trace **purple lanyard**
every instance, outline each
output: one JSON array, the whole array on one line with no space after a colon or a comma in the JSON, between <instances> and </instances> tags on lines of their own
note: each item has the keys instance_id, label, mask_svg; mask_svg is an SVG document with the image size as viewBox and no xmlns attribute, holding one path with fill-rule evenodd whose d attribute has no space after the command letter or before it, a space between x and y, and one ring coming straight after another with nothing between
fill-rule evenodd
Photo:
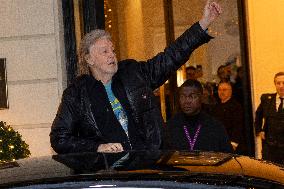
<instances>
[{"instance_id":1,"label":"purple lanyard","mask_svg":"<svg viewBox=\"0 0 284 189\"><path fill-rule=\"evenodd\" d=\"M190 149L192 152L195 144L200 131L201 125L199 124L194 136L194 137L191 141L191 138L189 134L188 130L186 126L184 126L184 131L190 147Z\"/></svg>"}]
</instances>

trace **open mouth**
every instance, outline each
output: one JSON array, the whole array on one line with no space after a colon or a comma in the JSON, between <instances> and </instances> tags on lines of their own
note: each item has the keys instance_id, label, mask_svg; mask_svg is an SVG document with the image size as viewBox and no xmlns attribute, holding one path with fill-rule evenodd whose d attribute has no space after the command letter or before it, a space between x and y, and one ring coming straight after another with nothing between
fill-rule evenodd
<instances>
[{"instance_id":1,"label":"open mouth","mask_svg":"<svg viewBox=\"0 0 284 189\"><path fill-rule=\"evenodd\" d=\"M108 65L115 65L116 64L115 61L111 61L113 62L109 62Z\"/></svg>"}]
</instances>

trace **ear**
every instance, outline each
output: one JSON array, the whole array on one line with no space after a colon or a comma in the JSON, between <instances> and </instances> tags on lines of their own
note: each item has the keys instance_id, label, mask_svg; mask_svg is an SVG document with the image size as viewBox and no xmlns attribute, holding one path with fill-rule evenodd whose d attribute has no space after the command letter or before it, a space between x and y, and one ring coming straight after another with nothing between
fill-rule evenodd
<instances>
[{"instance_id":1,"label":"ear","mask_svg":"<svg viewBox=\"0 0 284 189\"><path fill-rule=\"evenodd\" d=\"M88 55L85 55L85 59L88 65L93 65L94 64L90 56L90 54L86 54Z\"/></svg>"}]
</instances>

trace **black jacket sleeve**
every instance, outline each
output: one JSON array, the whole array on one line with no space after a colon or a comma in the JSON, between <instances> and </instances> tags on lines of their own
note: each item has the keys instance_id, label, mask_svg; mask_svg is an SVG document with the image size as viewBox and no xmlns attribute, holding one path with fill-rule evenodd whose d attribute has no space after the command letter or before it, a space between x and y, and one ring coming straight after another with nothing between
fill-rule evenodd
<instances>
[{"instance_id":1,"label":"black jacket sleeve","mask_svg":"<svg viewBox=\"0 0 284 189\"><path fill-rule=\"evenodd\" d=\"M258 107L255 114L255 121L254 123L255 133L258 134L263 131L264 131L263 126L263 119L264 117L263 112L264 114L263 104L264 98L265 98L263 94L261 97L261 102Z\"/></svg>"},{"instance_id":2,"label":"black jacket sleeve","mask_svg":"<svg viewBox=\"0 0 284 189\"><path fill-rule=\"evenodd\" d=\"M232 135L231 142L236 142L234 143L240 144L241 140L243 140L243 133L244 129L243 118L243 111L241 105L236 101L234 101L234 107L231 108L235 111L231 113L235 115L234 118L236 119L232 119L232 123L231 121L232 127Z\"/></svg>"},{"instance_id":3,"label":"black jacket sleeve","mask_svg":"<svg viewBox=\"0 0 284 189\"><path fill-rule=\"evenodd\" d=\"M164 49L164 52L158 53L154 58L147 60L146 64L142 64L141 72L146 75L144 76L150 83L151 88L153 89L157 88L163 84L170 76L173 73L177 70L184 64L187 62L191 54L194 50L203 44L208 42L212 37L207 34L201 27L198 22L197 22L188 29L179 37L172 43Z\"/></svg>"},{"instance_id":4,"label":"black jacket sleeve","mask_svg":"<svg viewBox=\"0 0 284 189\"><path fill-rule=\"evenodd\" d=\"M216 132L219 133L219 151L221 152L228 153L232 153L233 151L232 145L231 145L229 137L226 131L226 130L223 125L219 124L218 127L219 127L219 131Z\"/></svg>"},{"instance_id":5,"label":"black jacket sleeve","mask_svg":"<svg viewBox=\"0 0 284 189\"><path fill-rule=\"evenodd\" d=\"M92 138L80 137L76 131L78 124L82 124L79 119L80 111L79 103L75 103L74 98L72 93L68 89L64 91L61 103L58 109L57 114L54 120L51 128L50 137L51 146L56 152L60 154L64 153L87 152L96 152L99 145L104 142L98 140L98 138Z\"/></svg>"}]
</instances>

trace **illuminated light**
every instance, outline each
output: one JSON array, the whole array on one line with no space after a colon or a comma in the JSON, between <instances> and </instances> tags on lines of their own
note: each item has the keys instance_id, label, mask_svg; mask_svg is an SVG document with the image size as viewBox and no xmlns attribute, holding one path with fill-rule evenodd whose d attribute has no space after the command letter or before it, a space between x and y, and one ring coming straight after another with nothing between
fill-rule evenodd
<instances>
[{"instance_id":1,"label":"illuminated light","mask_svg":"<svg viewBox=\"0 0 284 189\"><path fill-rule=\"evenodd\" d=\"M10 150L11 149L14 149L14 145L9 145Z\"/></svg>"},{"instance_id":2,"label":"illuminated light","mask_svg":"<svg viewBox=\"0 0 284 189\"><path fill-rule=\"evenodd\" d=\"M109 16L105 15L105 19L106 18Z\"/></svg>"},{"instance_id":3,"label":"illuminated light","mask_svg":"<svg viewBox=\"0 0 284 189\"><path fill-rule=\"evenodd\" d=\"M0 139L0 142L2 142L2 139Z\"/></svg>"},{"instance_id":4,"label":"illuminated light","mask_svg":"<svg viewBox=\"0 0 284 189\"><path fill-rule=\"evenodd\" d=\"M186 157L186 159L195 159L195 157Z\"/></svg>"},{"instance_id":5,"label":"illuminated light","mask_svg":"<svg viewBox=\"0 0 284 189\"><path fill-rule=\"evenodd\" d=\"M182 83L187 79L183 77L182 69L178 69L180 70L177 70L177 85L179 88L182 84Z\"/></svg>"},{"instance_id":6,"label":"illuminated light","mask_svg":"<svg viewBox=\"0 0 284 189\"><path fill-rule=\"evenodd\" d=\"M96 188L109 187L116 187L116 185L96 185L94 186L88 186L91 188Z\"/></svg>"},{"instance_id":7,"label":"illuminated light","mask_svg":"<svg viewBox=\"0 0 284 189\"><path fill-rule=\"evenodd\" d=\"M3 153L2 149L1 151L0 149L0 153Z\"/></svg>"},{"instance_id":8,"label":"illuminated light","mask_svg":"<svg viewBox=\"0 0 284 189\"><path fill-rule=\"evenodd\" d=\"M107 26L110 28L113 26L109 25Z\"/></svg>"},{"instance_id":9,"label":"illuminated light","mask_svg":"<svg viewBox=\"0 0 284 189\"><path fill-rule=\"evenodd\" d=\"M11 131L11 128L8 128L8 131Z\"/></svg>"},{"instance_id":10,"label":"illuminated light","mask_svg":"<svg viewBox=\"0 0 284 189\"><path fill-rule=\"evenodd\" d=\"M110 12L113 10L109 9L107 10Z\"/></svg>"}]
</instances>

